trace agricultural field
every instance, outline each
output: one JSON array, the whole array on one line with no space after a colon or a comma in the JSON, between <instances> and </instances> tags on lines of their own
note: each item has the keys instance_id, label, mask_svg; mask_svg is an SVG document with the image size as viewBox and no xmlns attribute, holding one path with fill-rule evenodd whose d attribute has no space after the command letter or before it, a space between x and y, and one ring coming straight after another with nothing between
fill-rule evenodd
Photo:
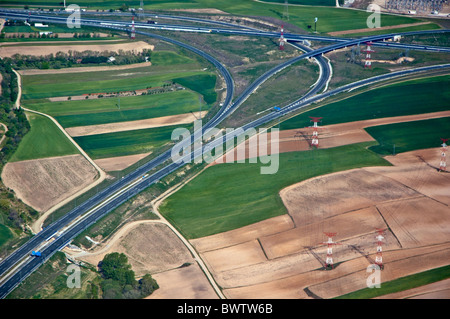
<instances>
[{"instance_id":1,"label":"agricultural field","mask_svg":"<svg viewBox=\"0 0 450 319\"><path fill-rule=\"evenodd\" d=\"M382 155L389 155L393 153L401 153L421 149L425 149L438 146L442 143L440 139L447 137L449 133L450 121L450 117L441 117L443 118L432 119L410 122L401 123L377 126L366 128L366 131L377 140L379 144L370 148L373 151Z\"/></svg>"},{"instance_id":2,"label":"agricultural field","mask_svg":"<svg viewBox=\"0 0 450 319\"><path fill-rule=\"evenodd\" d=\"M13 162L50 157L79 154L78 150L52 121L44 116L32 113L28 113L27 117L30 122L31 128L30 132L23 138L17 150L13 155L10 161Z\"/></svg>"},{"instance_id":3,"label":"agricultural field","mask_svg":"<svg viewBox=\"0 0 450 319\"><path fill-rule=\"evenodd\" d=\"M160 87L169 81L175 80L173 79L202 74L204 73L197 71L188 71L186 72L176 72L163 74L149 75L145 75L134 78L128 78L124 86L124 78L111 78L106 74L97 74L89 73L81 74L61 75L52 74L47 76L45 80L39 82L40 76L25 76L23 81L24 89L24 99L37 99L62 96L69 96L93 93L106 95L108 93L126 91L131 91L145 89L156 87ZM99 77L103 79L99 81Z\"/></svg>"},{"instance_id":4,"label":"agricultural field","mask_svg":"<svg viewBox=\"0 0 450 319\"><path fill-rule=\"evenodd\" d=\"M386 117L390 117L435 112L448 110L448 106L450 102L450 97L449 93L446 89L450 83L450 77L447 75L435 77L410 80L370 90L324 106L302 113L287 120L281 123L280 127L282 130L295 129L310 126L311 124L309 116L323 117L322 125L326 125L349 122ZM432 99L426 99L431 96L435 97Z\"/></svg>"},{"instance_id":5,"label":"agricultural field","mask_svg":"<svg viewBox=\"0 0 450 319\"><path fill-rule=\"evenodd\" d=\"M32 109L52 116L65 128L80 126L84 126L146 119L188 113L191 111L198 111L201 106L207 111L208 105L200 105L198 93L188 90L180 90L180 91L160 93L152 95L134 96L118 98L99 98L65 101L46 102L42 103L37 102L29 104Z\"/></svg>"},{"instance_id":6,"label":"agricultural field","mask_svg":"<svg viewBox=\"0 0 450 319\"><path fill-rule=\"evenodd\" d=\"M171 141L171 135L173 130L182 126L176 126L171 126L156 128L126 131L124 132L99 134L86 136L74 137L74 139L93 159L117 157L129 155L148 153L152 152L159 147L163 146ZM183 127L189 128L193 125L188 125Z\"/></svg>"},{"instance_id":7,"label":"agricultural field","mask_svg":"<svg viewBox=\"0 0 450 319\"><path fill-rule=\"evenodd\" d=\"M333 298L343 294L345 298L368 298L404 290L410 289L447 278L444 258L438 258L441 246L434 248L434 244L443 243L443 236L428 236L428 226L440 234L443 230L436 221L437 216L448 216L448 197L433 188L432 184L448 185L448 180L434 169L439 161L439 136L448 134L448 99L446 87L448 75L410 80L370 90L301 114L281 123L279 170L273 177L259 175L260 164L217 164L209 167L196 178L165 199L158 209L197 249L228 298L245 298L249 296L265 298ZM320 256L325 256L325 248L318 247L310 254L306 248L315 246L322 240L320 235L332 228L339 231L340 237L365 251L373 254L375 247L367 247L366 226L383 228L379 213L391 227L387 239L391 271L385 274L386 289L373 296L367 289L348 295L344 293L364 288L356 282L363 283L364 260L350 251L340 252L338 258L343 273L356 272L351 285L345 284L342 279L320 273ZM309 116L323 116L326 121L319 150L312 149L298 135L301 129L311 125ZM439 201L433 208L433 212L420 228L410 224L411 233L407 234L397 218L403 221L408 211L418 212L432 204L429 197ZM423 256L430 256L415 268L402 268L401 256ZM377 125L376 121L400 123L367 127L365 131L356 132L359 121L367 125ZM383 158L376 154L391 155L393 143L399 146L396 157ZM415 276L416 284L406 285L407 279L397 279L407 275ZM363 229L349 229L349 221L357 224L360 217ZM390 204L391 196L398 197L399 204ZM436 96L427 103L423 103L424 96ZM421 251L415 249L422 244L431 245ZM408 99L409 104L398 103L400 97ZM361 108L363 100L373 107ZM302 261L301 270L296 267L298 260ZM400 274L395 273L395 269L404 269ZM249 182L242 184L242 175ZM418 219L419 215L415 214L409 218ZM393 236L397 236L400 246L396 242ZM403 252L399 247L410 248ZM196 193L195 199L188 195ZM373 204L379 211L369 207ZM414 117L426 119L417 121Z\"/></svg>"},{"instance_id":8,"label":"agricultural field","mask_svg":"<svg viewBox=\"0 0 450 319\"><path fill-rule=\"evenodd\" d=\"M103 134L89 134L89 136L79 136L86 133L73 134L74 139L93 159L120 157L139 154L149 154L170 141L171 132L178 123L192 123L202 110L202 117L215 104L218 97L216 90L216 74L206 69L196 60L166 48L152 53L151 65L138 68L111 70L104 69L92 72L50 73L43 78L41 74L27 75L28 69L22 77L23 89L23 104L30 109L47 114L55 118L69 133L76 132L96 131L103 125L107 125L107 129L100 129ZM149 120L153 121L145 124Z\"/></svg>"},{"instance_id":9,"label":"agricultural field","mask_svg":"<svg viewBox=\"0 0 450 319\"><path fill-rule=\"evenodd\" d=\"M297 181L305 180L312 177L357 167L389 164L374 153L366 149L372 143L344 146L330 149L316 150L308 152L292 152L280 154L279 171L273 175L260 175L260 164L221 164L210 167L195 179L167 199L160 207L161 213L170 221L188 238L198 238L238 228L286 213L286 210L278 195L279 190ZM249 183L241 183L243 175ZM337 159L330 163L331 158ZM195 193L195 197L190 196Z\"/></svg>"}]
</instances>

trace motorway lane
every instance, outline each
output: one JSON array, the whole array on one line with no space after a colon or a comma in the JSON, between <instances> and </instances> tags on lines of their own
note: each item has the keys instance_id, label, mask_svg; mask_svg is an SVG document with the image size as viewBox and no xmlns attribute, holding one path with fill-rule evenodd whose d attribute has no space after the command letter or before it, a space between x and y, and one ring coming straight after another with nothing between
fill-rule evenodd
<instances>
[{"instance_id":1,"label":"motorway lane","mask_svg":"<svg viewBox=\"0 0 450 319\"><path fill-rule=\"evenodd\" d=\"M108 12L84 11L80 13L83 15L104 16L112 16L131 17L138 17L142 16L146 18L162 19L171 20L176 20L200 23L210 24L242 29L255 30L255 28L247 27L227 22L193 17L161 14L143 13L136 13L136 14L125 12ZM65 20L71 13L63 11L44 12L40 12L36 10L14 9L2 8L1 10L5 12L13 13L30 14L36 14L59 15L66 16Z\"/></svg>"},{"instance_id":2,"label":"motorway lane","mask_svg":"<svg viewBox=\"0 0 450 319\"><path fill-rule=\"evenodd\" d=\"M343 43L349 43L349 46L363 43L373 41L375 46L392 47L394 48L405 49L444 52L450 52L450 48L422 45L380 42L386 39L390 39L397 35L406 36L424 34L445 33L450 32L447 28L438 30L414 31L400 33L396 33L352 39L334 37L285 33L284 37L287 41L294 42L300 42L305 40L314 41L323 41ZM251 36L273 38L279 38L280 32L271 32L240 28L238 29L174 25L166 24L151 25L135 22L135 27L159 30L197 32L204 33ZM58 23L67 24L66 17L57 17L50 15L37 14L29 15L18 10L14 11L10 10L0 9L0 16L25 20L31 18L37 21L46 21L49 23ZM83 19L81 24L91 24L92 26L125 28L123 31L129 31L131 28L131 22L111 20Z\"/></svg>"}]
</instances>

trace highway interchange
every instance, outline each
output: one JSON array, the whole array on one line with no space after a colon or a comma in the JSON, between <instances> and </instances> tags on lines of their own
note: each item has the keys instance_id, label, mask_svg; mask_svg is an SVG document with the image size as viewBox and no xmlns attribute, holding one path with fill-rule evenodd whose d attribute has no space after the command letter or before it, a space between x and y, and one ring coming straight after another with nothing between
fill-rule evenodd
<instances>
[{"instance_id":1,"label":"highway interchange","mask_svg":"<svg viewBox=\"0 0 450 319\"><path fill-rule=\"evenodd\" d=\"M325 87L331 75L331 69L323 54L339 49L372 41L375 45L417 50L450 52L450 48L401 44L383 41L392 38L396 35L404 35L435 33L445 33L450 31L446 29L427 31L420 31L372 36L359 39L347 39L309 35L284 34L285 40L306 53L278 65L261 76L233 100L234 92L234 84L231 75L223 64L210 55L195 47L148 31L149 26L154 29L190 32L205 32L219 34L235 34L258 37L279 38L279 33L260 31L226 23L219 25L215 22L206 27L161 24L151 25L136 23L136 34L152 37L183 47L203 57L214 65L225 81L226 87L226 97L220 109L209 122L203 125L203 131L217 126L240 106L259 86L272 76L294 63L307 58L316 58L321 70L319 79L308 92L297 100L281 108L280 112L271 112L243 126L244 130L260 127L306 106L336 94L389 79L432 70L449 68L450 64L437 65L389 73L352 83L333 90L320 93ZM0 263L0 298L4 298L20 283L56 252L65 247L73 238L119 205L183 166L183 162L175 163L171 161L171 150L161 154L99 192L44 229L11 254ZM51 23L66 23L66 16L61 17L54 14L44 14L31 11L0 9L0 17L11 19L29 19ZM92 26L130 32L130 22L82 18L81 25ZM304 40L313 41L327 41L333 44L314 50L302 44ZM225 136L223 140L216 140L203 146L206 150L215 147L220 143L224 143L235 136ZM164 16L175 20L205 23L203 19L195 21L188 17ZM39 249L42 253L42 258L30 257L31 251ZM191 143L195 142L193 137Z\"/></svg>"}]
</instances>

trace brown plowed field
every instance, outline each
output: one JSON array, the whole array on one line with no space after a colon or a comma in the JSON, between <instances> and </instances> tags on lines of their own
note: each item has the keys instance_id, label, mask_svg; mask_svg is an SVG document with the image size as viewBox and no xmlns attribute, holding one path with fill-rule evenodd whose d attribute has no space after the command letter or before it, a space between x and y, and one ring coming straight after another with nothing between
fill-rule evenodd
<instances>
[{"instance_id":1,"label":"brown plowed field","mask_svg":"<svg viewBox=\"0 0 450 319\"><path fill-rule=\"evenodd\" d=\"M169 227L162 222L145 220L130 223L121 228L118 232L105 242L94 248L89 253L82 253L76 258L97 266L107 253L116 252L124 253L128 258L137 277L150 273L157 282L160 288L147 298L150 299L210 299L217 298L217 295L188 249Z\"/></svg>"},{"instance_id":2,"label":"brown plowed field","mask_svg":"<svg viewBox=\"0 0 450 319\"><path fill-rule=\"evenodd\" d=\"M87 255L78 258L96 266L103 258L105 254L112 252L118 252L126 254L133 269L138 277L142 276L148 273L152 274L180 267L185 263L193 263L194 259L176 235L165 225L161 223L155 223L150 221L142 223L136 222L125 227L108 242L97 247Z\"/></svg>"},{"instance_id":3,"label":"brown plowed field","mask_svg":"<svg viewBox=\"0 0 450 319\"><path fill-rule=\"evenodd\" d=\"M105 171L109 172L114 171L120 171L134 164L140 160L151 154L152 153L142 153L144 154L139 154L115 157L99 159L95 160L95 163Z\"/></svg>"},{"instance_id":4,"label":"brown plowed field","mask_svg":"<svg viewBox=\"0 0 450 319\"><path fill-rule=\"evenodd\" d=\"M117 122L104 124L74 127L66 128L66 130L72 137L120 132L143 129L152 128L175 125L185 124L194 122L195 118L192 113L184 113L175 115L160 117L133 121ZM204 117L207 113L207 111L203 111L200 116Z\"/></svg>"},{"instance_id":5,"label":"brown plowed field","mask_svg":"<svg viewBox=\"0 0 450 319\"><path fill-rule=\"evenodd\" d=\"M17 196L24 202L42 213L94 182L98 175L96 169L81 155L70 155L65 156L48 158L7 163L2 172L2 179L4 183L8 188L13 189Z\"/></svg>"},{"instance_id":6,"label":"brown plowed field","mask_svg":"<svg viewBox=\"0 0 450 319\"><path fill-rule=\"evenodd\" d=\"M319 148L330 148L345 145L370 141L375 140L363 129L367 127L395 123L414 121L450 116L450 111L437 112L424 114L384 118L360 121L331 125L326 125L319 128ZM279 131L279 153L298 151L303 151L311 149L310 143L312 132L312 127ZM267 133L267 143L263 140L258 143L258 135L252 137L239 147L229 152L222 157L217 159L212 165L240 160L244 160L251 157L251 152L258 155L258 148L263 150L267 149L268 154L273 153L270 147L271 141L271 133ZM241 151L245 148L245 152Z\"/></svg>"},{"instance_id":7,"label":"brown plowed field","mask_svg":"<svg viewBox=\"0 0 450 319\"><path fill-rule=\"evenodd\" d=\"M153 50L154 46L142 41L138 41L131 43L124 43L92 44L87 43L83 44L47 45L40 46L36 45L24 46L0 46L0 56L5 57L10 57L17 53L36 56L40 56L52 54L56 54L58 52L68 53L70 51L76 51L80 52L89 50L102 52L103 51L110 51L119 52L119 50L127 51L131 51L136 54L141 53L144 49Z\"/></svg>"},{"instance_id":8,"label":"brown plowed field","mask_svg":"<svg viewBox=\"0 0 450 319\"><path fill-rule=\"evenodd\" d=\"M439 148L399 154L394 157L386 157L394 165L351 170L318 177L288 187L279 193L288 211L288 215L273 218L235 230L191 241L205 261L219 285L224 288L224 294L229 298L331 298L367 287L366 281L369 275L366 268L373 263L376 255L376 229L385 229L383 245L383 261L385 266L380 283L449 264L450 212L450 174L436 171L436 166L439 160ZM326 271L322 268L327 254L324 232L336 232L335 241L340 243L333 248L334 270ZM414 293L423 296L444 296L448 294L448 290L424 288L424 295L418 287Z\"/></svg>"}]
</instances>

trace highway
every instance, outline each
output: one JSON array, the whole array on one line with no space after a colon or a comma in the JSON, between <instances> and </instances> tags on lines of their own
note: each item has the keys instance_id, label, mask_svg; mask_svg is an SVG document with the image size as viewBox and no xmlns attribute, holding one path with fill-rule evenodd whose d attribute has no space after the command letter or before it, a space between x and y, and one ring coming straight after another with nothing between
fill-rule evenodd
<instances>
[{"instance_id":1,"label":"highway","mask_svg":"<svg viewBox=\"0 0 450 319\"><path fill-rule=\"evenodd\" d=\"M167 151L140 167L136 170L103 190L40 232L0 263L0 276L2 276L22 259L23 263L17 272L0 283L0 297L4 298L10 291L55 252L63 248L70 240L120 204L184 165L183 163L174 163L170 161L170 151ZM320 94L317 93L324 87L330 74L329 66L321 54L347 46L358 44L362 40L349 40L315 50L293 43L307 52L302 55L294 58L270 70L260 77L251 85L232 103L234 91L233 81L228 71L221 63L211 56L198 49L181 42L158 35L138 30L135 33L160 39L183 47L203 57L213 64L225 79L227 90L225 102L220 110L208 123L203 126L203 130L216 126L232 113L266 80L283 69L302 59L316 56L322 69L321 77L314 87L302 98L282 108L280 112L272 112L244 126L244 129L261 126L289 113L293 112L313 102L350 89L395 77L402 76L416 72L421 72L441 68L448 68L450 65L435 66L392 73L357 82L337 89ZM43 258L30 257L29 253L44 243L48 244L42 250ZM144 174L165 162L165 166L156 172L143 178ZM368 37L366 41L378 41L388 38L385 36ZM127 31L128 27L118 26L106 26L101 27ZM82 24L99 26L99 21L95 22L83 20ZM90 213L84 218L79 218L88 211ZM56 238L51 242L46 240L54 236ZM75 220L78 220L70 227L66 227ZM212 147L208 144L203 147Z\"/></svg>"},{"instance_id":2,"label":"highway","mask_svg":"<svg viewBox=\"0 0 450 319\"><path fill-rule=\"evenodd\" d=\"M414 31L399 33L392 33L353 39L355 38L346 38L325 36L284 33L284 37L288 42L318 41L346 43L350 46L372 41L374 46L378 46L404 49L443 52L450 52L450 48L445 47L420 45L389 42L384 42L384 40L391 39L398 35L403 36L409 36L423 34L448 33L450 29L437 29L439 30ZM221 28L209 26L204 27L172 24L152 24L140 23L135 21L135 29L143 29L167 31L203 33L230 35L235 35L259 37L272 38L279 38L280 32L275 32L262 31L227 23L221 23L227 28ZM52 23L67 24L67 13L55 13L36 14L36 11L30 10L23 12L23 10L3 9L0 8L0 16L7 18L24 20L29 19L32 21ZM109 27L124 31L131 31L131 21L109 20L104 20L81 18L81 24L99 27ZM185 21L196 20L200 19L184 17ZM173 19L179 19L180 17L174 15ZM201 19L204 23L208 20ZM217 21L209 21L215 24ZM85 12L81 13L84 17ZM61 17L56 14L64 15Z\"/></svg>"}]
</instances>

